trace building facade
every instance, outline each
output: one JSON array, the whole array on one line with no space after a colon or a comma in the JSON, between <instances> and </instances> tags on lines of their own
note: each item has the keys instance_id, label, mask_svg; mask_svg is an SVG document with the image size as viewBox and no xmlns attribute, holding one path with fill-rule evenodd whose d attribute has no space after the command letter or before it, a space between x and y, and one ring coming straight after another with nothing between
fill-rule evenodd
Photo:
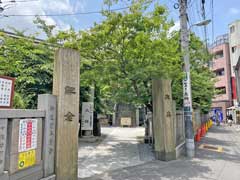
<instances>
[{"instance_id":1,"label":"building facade","mask_svg":"<svg viewBox=\"0 0 240 180\"><path fill-rule=\"evenodd\" d=\"M215 41L212 45L210 51L213 55L212 65L211 66L211 70L215 73L216 77L215 88L217 93L212 101L212 110L219 112L222 114L223 120L226 119L226 112L227 108L231 107L233 102L232 97L232 93L231 72L231 65L229 47L229 43L228 34L224 34L226 35L218 36Z\"/></svg>"},{"instance_id":2,"label":"building facade","mask_svg":"<svg viewBox=\"0 0 240 180\"><path fill-rule=\"evenodd\" d=\"M229 25L229 47L231 63L231 74L232 88L233 98L234 106L236 106L237 107L239 103L237 101L237 87L236 89L237 84L236 79L236 66L238 62L238 60L240 56L240 20L237 20L230 24Z\"/></svg>"}]
</instances>

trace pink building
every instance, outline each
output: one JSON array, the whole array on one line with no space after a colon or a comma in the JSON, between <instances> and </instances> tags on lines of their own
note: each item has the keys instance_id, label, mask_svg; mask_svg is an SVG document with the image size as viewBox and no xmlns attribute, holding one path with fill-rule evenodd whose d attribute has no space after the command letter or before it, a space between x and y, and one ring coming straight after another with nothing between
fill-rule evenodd
<instances>
[{"instance_id":1,"label":"pink building","mask_svg":"<svg viewBox=\"0 0 240 180\"><path fill-rule=\"evenodd\" d=\"M218 94L216 95L212 101L212 109L215 110L221 111L223 115L223 119L226 119L226 110L227 108L232 106L233 102L232 101L232 96L233 96L231 88L231 65L229 49L228 34L227 34L217 37L210 50L213 55L214 55L212 63L213 63L211 68L212 70L216 75L216 80L215 87L217 91L218 89Z\"/></svg>"}]
</instances>

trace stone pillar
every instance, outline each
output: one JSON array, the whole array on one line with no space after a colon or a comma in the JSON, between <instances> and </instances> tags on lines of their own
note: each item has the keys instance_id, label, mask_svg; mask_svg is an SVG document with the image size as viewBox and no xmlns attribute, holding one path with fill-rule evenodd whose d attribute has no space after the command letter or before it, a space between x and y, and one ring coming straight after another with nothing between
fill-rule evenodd
<instances>
[{"instance_id":1,"label":"stone pillar","mask_svg":"<svg viewBox=\"0 0 240 180\"><path fill-rule=\"evenodd\" d=\"M177 145L177 123L176 125L177 121L177 117L176 106L176 102L174 101L172 101L172 109L173 113L172 117L173 123L173 128L174 142L173 143L175 144L175 148Z\"/></svg>"},{"instance_id":2,"label":"stone pillar","mask_svg":"<svg viewBox=\"0 0 240 180\"><path fill-rule=\"evenodd\" d=\"M56 51L55 55L53 83L53 94L57 96L57 109L56 144L56 153L55 164L56 180L77 180L78 176L77 169L78 171L78 140L79 118L79 105L80 71L80 55L76 50L61 48Z\"/></svg>"},{"instance_id":3,"label":"stone pillar","mask_svg":"<svg viewBox=\"0 0 240 180\"><path fill-rule=\"evenodd\" d=\"M56 129L56 107L57 101L56 96L55 96L48 94L43 94L38 96L38 109L41 110L45 110L46 114L44 122L43 144L43 153L42 151L43 159L43 172L45 178L54 174L54 170L55 150L55 141L56 133L55 135Z\"/></svg>"},{"instance_id":4,"label":"stone pillar","mask_svg":"<svg viewBox=\"0 0 240 180\"><path fill-rule=\"evenodd\" d=\"M172 97L171 86L171 81L169 80L165 80L162 79L158 80L153 80L152 92L153 104L153 128L154 144L154 148L156 156L157 159L167 161L176 159L176 154L175 149L176 145L175 136L175 125L174 121L175 117L173 109Z\"/></svg>"},{"instance_id":5,"label":"stone pillar","mask_svg":"<svg viewBox=\"0 0 240 180\"><path fill-rule=\"evenodd\" d=\"M6 151L7 141L7 135L8 135L7 133L8 119L1 119L0 117L0 179L4 172L5 160Z\"/></svg>"},{"instance_id":6,"label":"stone pillar","mask_svg":"<svg viewBox=\"0 0 240 180\"><path fill-rule=\"evenodd\" d=\"M112 126L116 126L116 108L117 110L116 106L117 106L115 103L114 108L114 109L112 121Z\"/></svg>"},{"instance_id":7,"label":"stone pillar","mask_svg":"<svg viewBox=\"0 0 240 180\"><path fill-rule=\"evenodd\" d=\"M136 108L136 127L139 127L139 122L140 116L139 118L140 113L139 115L140 111L139 113L139 108Z\"/></svg>"}]
</instances>

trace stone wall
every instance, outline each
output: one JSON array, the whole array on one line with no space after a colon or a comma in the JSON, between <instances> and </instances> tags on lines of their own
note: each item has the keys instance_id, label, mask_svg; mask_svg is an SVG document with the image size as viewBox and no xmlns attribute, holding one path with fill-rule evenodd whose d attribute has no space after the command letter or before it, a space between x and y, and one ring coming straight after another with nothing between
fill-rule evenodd
<instances>
[{"instance_id":1,"label":"stone wall","mask_svg":"<svg viewBox=\"0 0 240 180\"><path fill-rule=\"evenodd\" d=\"M126 104L120 103L116 105L116 117L115 124L112 125L115 126L121 126L121 118L131 118L131 127L135 127L137 126L136 121L136 109L133 105L129 104Z\"/></svg>"}]
</instances>

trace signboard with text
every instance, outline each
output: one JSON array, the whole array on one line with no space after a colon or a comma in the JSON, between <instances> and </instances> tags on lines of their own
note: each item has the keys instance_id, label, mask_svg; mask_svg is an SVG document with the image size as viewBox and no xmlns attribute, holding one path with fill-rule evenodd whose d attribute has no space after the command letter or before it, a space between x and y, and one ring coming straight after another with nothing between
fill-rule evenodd
<instances>
[{"instance_id":1,"label":"signboard with text","mask_svg":"<svg viewBox=\"0 0 240 180\"><path fill-rule=\"evenodd\" d=\"M83 102L82 105L82 111L81 126L81 130L93 130L93 112L94 106L93 102Z\"/></svg>"},{"instance_id":2,"label":"signboard with text","mask_svg":"<svg viewBox=\"0 0 240 180\"><path fill-rule=\"evenodd\" d=\"M36 119L21 119L19 125L19 141L18 152L23 152L35 149L37 148L37 126L38 120Z\"/></svg>"},{"instance_id":3,"label":"signboard with text","mask_svg":"<svg viewBox=\"0 0 240 180\"><path fill-rule=\"evenodd\" d=\"M0 108L11 108L13 104L14 87L14 78L9 77L5 76L0 76Z\"/></svg>"},{"instance_id":4,"label":"signboard with text","mask_svg":"<svg viewBox=\"0 0 240 180\"><path fill-rule=\"evenodd\" d=\"M36 150L29 150L31 151L23 152L19 153L18 162L18 169L21 169L19 170L35 165L36 163Z\"/></svg>"}]
</instances>

